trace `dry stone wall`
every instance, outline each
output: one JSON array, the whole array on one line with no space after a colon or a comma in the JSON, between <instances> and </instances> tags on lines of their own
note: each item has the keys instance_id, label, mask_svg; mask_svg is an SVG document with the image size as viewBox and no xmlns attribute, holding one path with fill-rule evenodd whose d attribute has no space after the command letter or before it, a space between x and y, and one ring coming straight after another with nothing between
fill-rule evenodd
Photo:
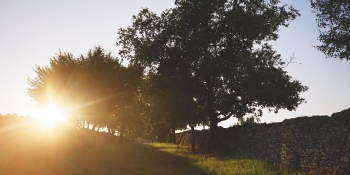
<instances>
[{"instance_id":1,"label":"dry stone wall","mask_svg":"<svg viewBox=\"0 0 350 175\"><path fill-rule=\"evenodd\" d=\"M228 150L228 154L235 156L251 158L255 158L286 167L316 174L350 174L350 107L349 109L333 114L330 116L323 116L301 117L285 120L281 123L261 124L254 124L242 126L235 126L227 129L223 128L219 130L220 139ZM200 148L206 148L208 142L209 130L196 131L196 145ZM191 131L177 134L178 142L182 145L191 145Z\"/></svg>"}]
</instances>

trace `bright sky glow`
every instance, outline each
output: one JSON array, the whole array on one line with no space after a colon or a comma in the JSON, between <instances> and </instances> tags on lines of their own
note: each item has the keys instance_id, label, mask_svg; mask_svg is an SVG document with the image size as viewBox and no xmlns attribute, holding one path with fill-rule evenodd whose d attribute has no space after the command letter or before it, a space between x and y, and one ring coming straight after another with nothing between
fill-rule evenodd
<instances>
[{"instance_id":1,"label":"bright sky glow","mask_svg":"<svg viewBox=\"0 0 350 175\"><path fill-rule=\"evenodd\" d=\"M50 106L46 108L41 108L33 110L33 112L29 115L31 116L38 119L48 125L52 125L51 126L57 123L58 122L63 122L67 121L67 119L63 112L64 111L61 111L55 107L54 106Z\"/></svg>"},{"instance_id":2,"label":"bright sky glow","mask_svg":"<svg viewBox=\"0 0 350 175\"><path fill-rule=\"evenodd\" d=\"M86 53L87 50L99 45L117 55L118 49L115 45L117 37L117 32L120 27L126 27L130 25L132 16L137 14L142 7L147 7L158 14L165 9L173 7L174 0L120 0L112 1L108 0L94 1L49 1L41 0L25 1L13 0L9 1L0 0L0 81L1 85L0 96L0 113L4 115L8 113L17 113L22 116L35 113L35 108L32 101L26 94L28 86L27 77L35 77L34 69L36 65L44 66L48 65L49 61L59 50L77 55ZM290 64L286 69L292 77L299 80L305 85L309 86L309 90L301 96L307 99L307 104L303 104L295 111L281 111L277 114L267 113L262 117L261 122L278 122L288 118L292 118L300 116L329 115L350 107L350 61L329 59L312 47L320 44L317 40L318 33L316 28L315 15L311 13L309 1L290 1L284 0L281 4L290 4L300 10L301 16L292 22L288 28L281 28L279 40L272 43L275 49L287 60L294 52L296 62L302 64ZM231 120L222 124L224 126L232 125L235 121Z\"/></svg>"}]
</instances>

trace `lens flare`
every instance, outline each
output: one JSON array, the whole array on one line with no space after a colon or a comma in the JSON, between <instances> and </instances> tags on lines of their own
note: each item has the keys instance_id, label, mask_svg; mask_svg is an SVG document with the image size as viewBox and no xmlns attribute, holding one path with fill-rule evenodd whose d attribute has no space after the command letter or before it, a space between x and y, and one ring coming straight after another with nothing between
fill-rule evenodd
<instances>
[{"instance_id":1,"label":"lens flare","mask_svg":"<svg viewBox=\"0 0 350 175\"><path fill-rule=\"evenodd\" d=\"M31 116L38 119L48 125L53 125L59 122L63 122L67 121L67 119L62 111L53 106L48 106L50 107L36 109L32 114Z\"/></svg>"}]
</instances>

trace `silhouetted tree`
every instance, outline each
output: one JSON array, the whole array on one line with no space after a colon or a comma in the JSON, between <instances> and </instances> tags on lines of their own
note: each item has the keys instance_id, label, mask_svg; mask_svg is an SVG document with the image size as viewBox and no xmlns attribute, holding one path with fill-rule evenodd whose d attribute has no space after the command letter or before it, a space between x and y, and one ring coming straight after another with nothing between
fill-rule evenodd
<instances>
[{"instance_id":1,"label":"silhouetted tree","mask_svg":"<svg viewBox=\"0 0 350 175\"><path fill-rule=\"evenodd\" d=\"M40 106L45 106L51 104L58 106L65 110L70 115L69 119L73 120L80 128L91 127L93 130L115 124L109 122L116 122L110 117L117 116L116 109L126 105L129 101L135 97L131 95L134 88L135 83L132 82L142 75L142 68L140 73L134 73L138 76L133 75L134 68L127 68L121 65L118 60L109 53L107 53L100 47L96 47L88 51L86 55L81 55L80 57L74 58L72 54L68 53L60 53L50 60L50 65L41 67L37 66L35 70L37 77L28 79L30 87L28 91L29 96Z\"/></svg>"},{"instance_id":2,"label":"silhouetted tree","mask_svg":"<svg viewBox=\"0 0 350 175\"><path fill-rule=\"evenodd\" d=\"M120 95L119 95L121 101L115 108L116 123L119 125L118 130L120 138L120 142L124 141L123 140L124 134L126 130L132 130L133 127L137 126L142 119L143 108L143 104L141 101L141 94L140 89L143 81L142 76L143 78L143 69L136 65L129 64L129 66L124 68L120 72L123 78L121 82L124 85Z\"/></svg>"},{"instance_id":3,"label":"silhouetted tree","mask_svg":"<svg viewBox=\"0 0 350 175\"><path fill-rule=\"evenodd\" d=\"M315 47L322 52L328 57L350 60L350 0L310 0L312 8L313 8L317 18L317 25L319 29L319 35L318 39L322 42L322 45Z\"/></svg>"},{"instance_id":4,"label":"silhouetted tree","mask_svg":"<svg viewBox=\"0 0 350 175\"><path fill-rule=\"evenodd\" d=\"M184 121L178 111L179 101L179 95L175 80L169 77L163 75L153 74L149 74L145 80L143 92L143 99L147 106L146 116L150 119L149 120L155 131L155 133L158 137L160 142L166 142L167 134L169 134L169 141L176 144L175 130L184 125Z\"/></svg>"},{"instance_id":5,"label":"silhouetted tree","mask_svg":"<svg viewBox=\"0 0 350 175\"><path fill-rule=\"evenodd\" d=\"M179 62L184 65L179 67L183 73L192 76L191 84L198 87L198 92L191 94L210 123L211 141L215 150L220 150L221 146L217 130L218 123L233 117L241 118L246 114L252 113L259 116L263 114L260 108L268 108L277 112L281 109L295 110L305 100L298 95L308 89L298 81L293 79L283 69L286 64L271 46L264 42L278 39L277 33L281 26L287 27L289 22L300 14L293 7L279 6L277 1L261 1L209 0L177 0L174 8L163 12L160 17L146 9L142 9L138 15L133 17L133 25L127 28L119 30L119 36L117 43L121 46L120 55L124 58L146 67L149 72L159 72L163 64L168 62L173 63ZM174 76L179 72L175 71Z\"/></svg>"},{"instance_id":6,"label":"silhouetted tree","mask_svg":"<svg viewBox=\"0 0 350 175\"><path fill-rule=\"evenodd\" d=\"M93 50L89 50L86 56L80 56L78 60L79 63L78 80L71 83L77 83L79 87L75 93L77 93L79 98L78 109L79 114L85 117L85 120L87 120L94 124L94 130L98 127L103 127L107 125L108 117L113 114L115 106L121 102L120 95L117 94L121 91L124 85L122 83L120 79L119 73L122 68L120 64L117 59L112 56L111 53L106 53L101 47L97 47Z\"/></svg>"}]
</instances>

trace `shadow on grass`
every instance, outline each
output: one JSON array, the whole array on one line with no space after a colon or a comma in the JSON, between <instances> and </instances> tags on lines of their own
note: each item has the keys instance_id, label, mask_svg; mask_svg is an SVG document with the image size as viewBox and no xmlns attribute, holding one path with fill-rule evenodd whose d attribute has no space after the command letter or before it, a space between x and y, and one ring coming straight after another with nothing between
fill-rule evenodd
<instances>
[{"instance_id":1,"label":"shadow on grass","mask_svg":"<svg viewBox=\"0 0 350 175\"><path fill-rule=\"evenodd\" d=\"M191 163L189 158L175 155L170 153L161 151L160 149L149 145L139 144L133 144L128 147L133 147L134 151L127 153L132 160L136 160L139 168L138 173L141 174L166 174L173 175L186 174L191 175L195 174L210 175L210 173L208 173L204 170L192 164ZM125 149L129 151L131 149ZM127 146L129 145L124 145Z\"/></svg>"}]
</instances>

